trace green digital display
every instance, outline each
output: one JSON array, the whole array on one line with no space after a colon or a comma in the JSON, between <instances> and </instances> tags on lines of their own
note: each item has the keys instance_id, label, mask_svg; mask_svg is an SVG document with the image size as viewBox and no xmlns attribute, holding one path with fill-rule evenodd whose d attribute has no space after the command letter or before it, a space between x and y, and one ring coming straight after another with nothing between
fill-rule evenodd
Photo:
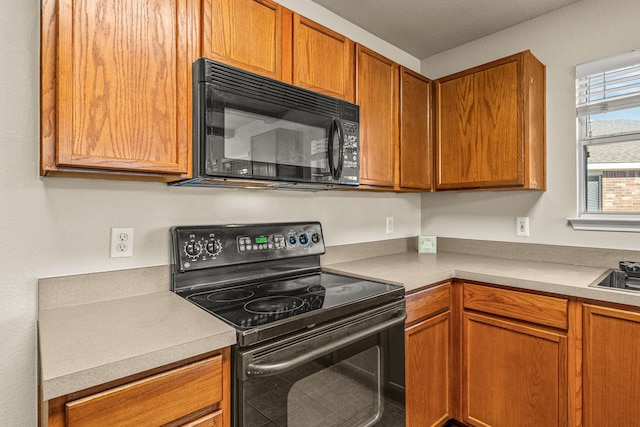
<instances>
[{"instance_id":1,"label":"green digital display","mask_svg":"<svg viewBox=\"0 0 640 427\"><path fill-rule=\"evenodd\" d=\"M255 240L255 242L259 244L263 243L267 243L268 239L267 237L256 237Z\"/></svg>"}]
</instances>

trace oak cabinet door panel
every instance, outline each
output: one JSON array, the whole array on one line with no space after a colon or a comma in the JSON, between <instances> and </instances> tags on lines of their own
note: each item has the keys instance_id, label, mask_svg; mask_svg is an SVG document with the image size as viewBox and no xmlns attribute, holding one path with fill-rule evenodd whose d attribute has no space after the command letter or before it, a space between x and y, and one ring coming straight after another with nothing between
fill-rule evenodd
<instances>
[{"instance_id":1,"label":"oak cabinet door panel","mask_svg":"<svg viewBox=\"0 0 640 427\"><path fill-rule=\"evenodd\" d=\"M204 33L204 56L240 68L278 80L282 80L283 42L283 7L270 0L205 0L203 29Z\"/></svg>"},{"instance_id":2,"label":"oak cabinet door panel","mask_svg":"<svg viewBox=\"0 0 640 427\"><path fill-rule=\"evenodd\" d=\"M399 136L398 131L398 113L399 65L358 44L357 49L357 102L360 106L361 184L388 187L394 187L396 150Z\"/></svg>"},{"instance_id":3,"label":"oak cabinet door panel","mask_svg":"<svg viewBox=\"0 0 640 427\"><path fill-rule=\"evenodd\" d=\"M43 4L43 23L54 23L42 32L43 51L43 125L41 167L43 175L63 169L165 175L176 175L175 179L188 174L191 137L190 65L197 53L196 20L198 7L195 0L105 1L70 0L46 0Z\"/></svg>"},{"instance_id":4,"label":"oak cabinet door panel","mask_svg":"<svg viewBox=\"0 0 640 427\"><path fill-rule=\"evenodd\" d=\"M485 426L499 427L503 426L538 427L567 426L567 336L528 325L477 314L464 312L463 325L463 422L473 426Z\"/></svg>"},{"instance_id":5,"label":"oak cabinet door panel","mask_svg":"<svg viewBox=\"0 0 640 427\"><path fill-rule=\"evenodd\" d=\"M297 14L293 14L293 84L311 90L351 102L355 102L355 59L354 42L344 36L318 24Z\"/></svg>"}]
</instances>

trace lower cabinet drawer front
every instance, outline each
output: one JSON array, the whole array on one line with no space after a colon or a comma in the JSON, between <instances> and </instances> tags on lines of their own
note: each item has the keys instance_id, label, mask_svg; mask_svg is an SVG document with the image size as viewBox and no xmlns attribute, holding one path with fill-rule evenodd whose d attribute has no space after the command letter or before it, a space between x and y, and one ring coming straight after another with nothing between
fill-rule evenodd
<instances>
[{"instance_id":1,"label":"lower cabinet drawer front","mask_svg":"<svg viewBox=\"0 0 640 427\"><path fill-rule=\"evenodd\" d=\"M223 427L223 414L222 410L220 410L202 417L179 427Z\"/></svg>"},{"instance_id":2,"label":"lower cabinet drawer front","mask_svg":"<svg viewBox=\"0 0 640 427\"><path fill-rule=\"evenodd\" d=\"M405 299L406 305L407 317L406 324L409 325L450 308L451 294L451 285L448 281L447 283L415 292L407 295Z\"/></svg>"},{"instance_id":3,"label":"lower cabinet drawer front","mask_svg":"<svg viewBox=\"0 0 640 427\"><path fill-rule=\"evenodd\" d=\"M204 360L109 390L66 403L68 425L125 426L160 425L165 424L222 401L223 395L222 355Z\"/></svg>"},{"instance_id":4,"label":"lower cabinet drawer front","mask_svg":"<svg viewBox=\"0 0 640 427\"><path fill-rule=\"evenodd\" d=\"M566 330L568 326L568 300L566 299L522 292L469 283L464 283L464 308L476 310L556 328Z\"/></svg>"}]
</instances>

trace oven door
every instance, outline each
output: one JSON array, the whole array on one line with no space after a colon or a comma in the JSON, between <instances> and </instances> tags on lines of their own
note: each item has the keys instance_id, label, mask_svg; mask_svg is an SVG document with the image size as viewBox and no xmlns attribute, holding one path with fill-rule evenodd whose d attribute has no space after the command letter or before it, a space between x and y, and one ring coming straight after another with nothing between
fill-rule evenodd
<instances>
[{"instance_id":1,"label":"oven door","mask_svg":"<svg viewBox=\"0 0 640 427\"><path fill-rule=\"evenodd\" d=\"M331 426L405 426L404 395L404 322L406 315L403 302L398 302L336 322L311 329L289 338L237 353L234 408L234 426L249 427L269 425L290 427Z\"/></svg>"}]
</instances>

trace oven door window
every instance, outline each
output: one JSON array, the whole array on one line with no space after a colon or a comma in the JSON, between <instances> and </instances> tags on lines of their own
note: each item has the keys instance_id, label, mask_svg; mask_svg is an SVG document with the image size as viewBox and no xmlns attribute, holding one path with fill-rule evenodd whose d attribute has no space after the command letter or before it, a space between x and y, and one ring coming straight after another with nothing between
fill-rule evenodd
<instances>
[{"instance_id":1,"label":"oven door window","mask_svg":"<svg viewBox=\"0 0 640 427\"><path fill-rule=\"evenodd\" d=\"M336 140L339 134L335 119L328 117L218 90L207 84L206 91L205 145L204 168L207 175L312 182L332 182L335 168L333 164L338 157L339 144Z\"/></svg>"},{"instance_id":2,"label":"oven door window","mask_svg":"<svg viewBox=\"0 0 640 427\"><path fill-rule=\"evenodd\" d=\"M301 365L273 375L251 377L247 380L239 382L241 401L240 425L244 427L273 426L302 427L320 426L324 427L343 426L355 427L372 426L404 426L404 402L394 400L388 389L389 380L385 365L385 344L379 340L381 336L373 336L349 346Z\"/></svg>"}]
</instances>

